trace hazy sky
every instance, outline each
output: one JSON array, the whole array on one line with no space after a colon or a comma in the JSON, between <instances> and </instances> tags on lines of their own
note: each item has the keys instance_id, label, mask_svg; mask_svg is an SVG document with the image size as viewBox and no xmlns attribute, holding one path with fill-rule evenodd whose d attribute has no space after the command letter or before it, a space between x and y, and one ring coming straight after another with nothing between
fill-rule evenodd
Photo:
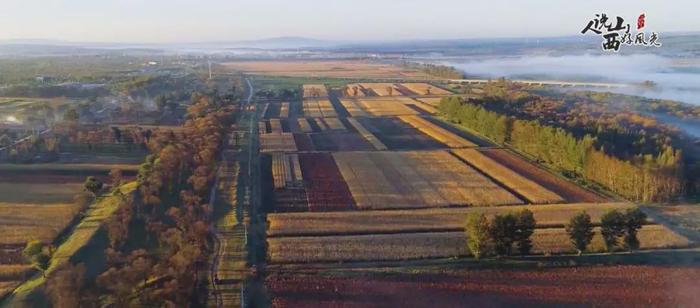
<instances>
[{"instance_id":1,"label":"hazy sky","mask_svg":"<svg viewBox=\"0 0 700 308\"><path fill-rule=\"evenodd\" d=\"M87 0L0 0L0 39L21 38L103 42L185 42L220 41L265 38L281 36L301 36L325 39L384 40L442 38L502 37L574 35L583 28L590 17L599 12L622 16L633 25L639 13L646 12L648 29L662 32L679 31L700 31L700 0L664 0L644 1L610 0L606 1L528 0L499 0L477 1L455 0L276 0Z\"/></svg>"}]
</instances>

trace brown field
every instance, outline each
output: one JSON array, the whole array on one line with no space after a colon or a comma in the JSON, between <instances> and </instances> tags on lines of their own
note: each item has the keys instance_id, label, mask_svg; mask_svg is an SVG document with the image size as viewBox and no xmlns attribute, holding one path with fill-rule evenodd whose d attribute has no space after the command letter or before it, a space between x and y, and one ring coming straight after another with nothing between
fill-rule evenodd
<instances>
[{"instance_id":1,"label":"brown field","mask_svg":"<svg viewBox=\"0 0 700 308\"><path fill-rule=\"evenodd\" d=\"M597 194L582 188L575 184L552 174L536 166L508 151L499 149L488 149L481 152L485 155L506 167L531 180L562 197L568 202L576 203L607 202L609 200Z\"/></svg>"},{"instance_id":2,"label":"brown field","mask_svg":"<svg viewBox=\"0 0 700 308\"><path fill-rule=\"evenodd\" d=\"M247 61L224 63L223 65L225 69L245 72L258 75L279 76L305 77L372 78L425 78L425 74L419 72L419 71L388 64L384 64L361 60L320 60L316 61L310 60L308 61Z\"/></svg>"},{"instance_id":3,"label":"brown field","mask_svg":"<svg viewBox=\"0 0 700 308\"><path fill-rule=\"evenodd\" d=\"M381 97L389 96L402 96L402 94L398 88L392 83L363 83L359 85L364 89L369 90L378 96L383 96ZM391 95L389 92L391 87Z\"/></svg>"},{"instance_id":4,"label":"brown field","mask_svg":"<svg viewBox=\"0 0 700 308\"><path fill-rule=\"evenodd\" d=\"M66 183L61 184L57 183L40 183L18 182L0 182L0 202L11 204L62 204L72 202L75 195L83 190L83 184L78 182Z\"/></svg>"},{"instance_id":5,"label":"brown field","mask_svg":"<svg viewBox=\"0 0 700 308\"><path fill-rule=\"evenodd\" d=\"M328 92L324 84L304 84L302 88L303 92L303 98L320 97L328 97Z\"/></svg>"},{"instance_id":6,"label":"brown field","mask_svg":"<svg viewBox=\"0 0 700 308\"><path fill-rule=\"evenodd\" d=\"M23 282L21 281L0 281L0 298L11 292Z\"/></svg>"},{"instance_id":7,"label":"brown field","mask_svg":"<svg viewBox=\"0 0 700 308\"><path fill-rule=\"evenodd\" d=\"M409 308L418 307L695 307L700 300L700 285L696 281L700 273L700 268L693 266L664 266L627 265L623 266L602 266L530 269L484 269L480 270L453 268L446 270L423 270L419 272L363 272L353 271L325 273L279 272L267 276L265 283L272 298L272 307L405 307Z\"/></svg>"},{"instance_id":8,"label":"brown field","mask_svg":"<svg viewBox=\"0 0 700 308\"><path fill-rule=\"evenodd\" d=\"M439 87L430 84L424 83L401 83L402 86L419 95L451 95L452 93Z\"/></svg>"},{"instance_id":9,"label":"brown field","mask_svg":"<svg viewBox=\"0 0 700 308\"><path fill-rule=\"evenodd\" d=\"M341 103L351 116L355 117L378 116L416 115L420 113L406 105L411 104L415 102L409 98L403 97L384 97L382 98L373 98L357 99L347 98L341 99Z\"/></svg>"},{"instance_id":10,"label":"brown field","mask_svg":"<svg viewBox=\"0 0 700 308\"><path fill-rule=\"evenodd\" d=\"M476 208L448 208L377 211L360 211L336 213L289 213L271 214L267 216L269 224L267 237L360 234L454 231L463 230L467 214L476 212L483 213L488 216L522 210L526 208L533 212L539 227L563 227L574 214L584 210L590 215L594 223L598 223L601 215L610 210L615 209L623 210L635 206L629 203L593 203L591 204L555 204L531 206L484 207Z\"/></svg>"},{"instance_id":11,"label":"brown field","mask_svg":"<svg viewBox=\"0 0 700 308\"><path fill-rule=\"evenodd\" d=\"M31 265L17 264L0 264L0 281L5 281L22 280L26 278L30 274L35 270Z\"/></svg>"},{"instance_id":12,"label":"brown field","mask_svg":"<svg viewBox=\"0 0 700 308\"><path fill-rule=\"evenodd\" d=\"M439 207L458 205L471 206L521 204L523 202L447 152L437 151L430 152L349 152L333 154L339 169L348 185L358 207L364 209L389 209Z\"/></svg>"},{"instance_id":13,"label":"brown field","mask_svg":"<svg viewBox=\"0 0 700 308\"><path fill-rule=\"evenodd\" d=\"M138 164L113 164L91 163L50 163L48 164L0 164L0 183L5 182L9 184L18 183L43 184L55 183L58 185L79 183L83 183L88 176L94 176L106 181L110 170L115 169L121 169L125 178L135 176L139 166ZM58 190L48 187L47 193L54 191L60 195L60 190ZM0 192L6 190L0 185ZM101 158L111 161L111 158L105 157ZM143 158L133 160L141 162ZM37 194L42 195L41 190ZM0 203L4 199L0 197ZM93 155L87 155L93 158Z\"/></svg>"},{"instance_id":14,"label":"brown field","mask_svg":"<svg viewBox=\"0 0 700 308\"><path fill-rule=\"evenodd\" d=\"M437 125L418 116L399 116L399 119L412 126L429 136L445 144L451 148L476 147L477 145Z\"/></svg>"},{"instance_id":15,"label":"brown field","mask_svg":"<svg viewBox=\"0 0 700 308\"><path fill-rule=\"evenodd\" d=\"M451 152L497 181L513 190L525 198L530 202L536 204L558 203L565 202L563 198L532 181L505 167L474 149L456 149Z\"/></svg>"},{"instance_id":16,"label":"brown field","mask_svg":"<svg viewBox=\"0 0 700 308\"><path fill-rule=\"evenodd\" d=\"M81 209L79 206L72 203L68 204L32 204L0 203L0 235L0 245L5 244L22 244L35 239L45 241L51 241L58 233L62 231Z\"/></svg>"},{"instance_id":17,"label":"brown field","mask_svg":"<svg viewBox=\"0 0 700 308\"><path fill-rule=\"evenodd\" d=\"M420 259L461 257L469 255L464 232L431 232L427 233L414 233L392 234L335 236L268 238L270 261L275 263L353 262L372 261L394 261ZM658 225L645 225L638 234L642 249L680 248L689 246L690 242L686 238L674 233L664 226ZM536 229L532 237L533 245L533 253L539 254L554 253L573 253L575 250L563 228L555 229ZM604 246L600 231L596 229L596 234L588 251L604 251Z\"/></svg>"},{"instance_id":18,"label":"brown field","mask_svg":"<svg viewBox=\"0 0 700 308\"><path fill-rule=\"evenodd\" d=\"M303 102L303 112L306 117L312 117L316 118L325 117L337 117L337 114L331 102L327 99L305 99Z\"/></svg>"},{"instance_id":19,"label":"brown field","mask_svg":"<svg viewBox=\"0 0 700 308\"><path fill-rule=\"evenodd\" d=\"M266 134L260 135L260 151L264 153L267 152L292 152L297 151L297 149L294 135L290 133L279 133L277 134Z\"/></svg>"}]
</instances>

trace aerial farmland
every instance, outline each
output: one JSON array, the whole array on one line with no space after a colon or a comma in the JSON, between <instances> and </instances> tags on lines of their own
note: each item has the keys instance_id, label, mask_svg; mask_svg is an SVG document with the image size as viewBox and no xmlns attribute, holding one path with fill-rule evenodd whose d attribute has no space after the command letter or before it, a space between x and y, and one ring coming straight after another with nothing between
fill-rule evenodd
<instances>
[{"instance_id":1,"label":"aerial farmland","mask_svg":"<svg viewBox=\"0 0 700 308\"><path fill-rule=\"evenodd\" d=\"M564 256L577 253L565 228L574 214L586 211L595 227L588 252L603 253L608 251L600 230L601 218L610 211L628 211L637 207L633 203L576 184L511 149L497 145L472 131L461 129L441 119L439 108L443 98L452 95L444 86L421 82L379 83L362 82L331 87L321 84L300 84L303 99L280 106L287 111L277 114L264 105L260 122L263 182L262 187L272 196L266 199L266 264L271 272L266 280L274 305L286 306L294 301L282 295L289 286L281 287L283 281L294 284L304 281L334 277L345 280L344 267L332 264L354 264L369 271L364 277L372 277L373 264L400 266L404 262L437 264L472 258L464 231L465 219L471 213L485 214L487 218L528 209L533 212L537 223L532 238L531 254L535 256ZM650 218L638 232L641 250L680 249L694 246L694 240ZM268 143L271 134L293 136L294 144L284 149L271 147ZM309 266L318 270L295 274L295 269ZM307 303L320 304L315 297L305 299Z\"/></svg>"},{"instance_id":2,"label":"aerial farmland","mask_svg":"<svg viewBox=\"0 0 700 308\"><path fill-rule=\"evenodd\" d=\"M700 113L700 26L697 1L646 2L504 1L194 1L32 1L4 0L0 6L0 308L374 308L531 307L700 308Z\"/></svg>"},{"instance_id":3,"label":"aerial farmland","mask_svg":"<svg viewBox=\"0 0 700 308\"><path fill-rule=\"evenodd\" d=\"M585 294L608 294L610 299L582 297L572 286L559 287L553 300L545 288L528 286L528 274L538 283L585 281L589 283L613 277L639 294L638 276L674 275L685 282L694 270L694 252L700 239L692 208L641 205L599 183L561 171L557 163L579 164L585 156L569 161L549 153L571 153L584 143L565 143L561 130L543 131L557 141L544 155L534 151L537 131L517 131L535 127L535 123L491 115L475 92L441 78L429 78L409 67L365 60L249 61L218 64L206 86L215 88L173 101L173 92L158 99L162 107L133 113L130 119L115 116L81 121L78 113L57 121L33 138L20 137L0 154L0 300L23 306L38 300L60 300L56 293L46 295L40 290L55 288L66 275L81 275L88 289L98 293L111 288L138 284L141 289L160 292L180 278L199 301L216 306L365 306L369 293L377 306L421 301L413 297L435 297L441 305L479 304L483 301L512 304L524 297L531 305L570 303L570 298L592 305L618 303L626 298L608 292L605 283L584 290ZM676 303L653 291L634 300ZM584 248L574 238L576 221L583 224ZM59 99L39 102L60 107L71 102ZM24 100L12 99L5 104L22 110ZM151 298L129 297L131 304L148 302ZM34 250L48 258L42 261L28 255ZM655 286L667 285L666 277L648 283ZM406 287L413 292L398 297L395 292ZM475 246L477 225L484 240ZM604 180L615 177L612 172L603 174Z\"/></svg>"}]
</instances>

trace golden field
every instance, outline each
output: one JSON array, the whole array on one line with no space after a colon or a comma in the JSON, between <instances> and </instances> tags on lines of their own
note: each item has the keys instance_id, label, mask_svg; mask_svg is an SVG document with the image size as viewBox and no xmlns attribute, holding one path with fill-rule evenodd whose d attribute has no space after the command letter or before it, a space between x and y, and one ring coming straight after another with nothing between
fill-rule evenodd
<instances>
[{"instance_id":1,"label":"golden field","mask_svg":"<svg viewBox=\"0 0 700 308\"><path fill-rule=\"evenodd\" d=\"M73 203L63 204L32 204L0 203L0 238L0 244L23 244L30 240L40 240L46 242L53 240L59 232L65 229L75 216L82 210L80 206Z\"/></svg>"},{"instance_id":2,"label":"golden field","mask_svg":"<svg viewBox=\"0 0 700 308\"><path fill-rule=\"evenodd\" d=\"M429 136L451 148L476 147L477 145L461 137L418 116L399 116L399 119L412 126Z\"/></svg>"},{"instance_id":3,"label":"golden field","mask_svg":"<svg viewBox=\"0 0 700 308\"><path fill-rule=\"evenodd\" d=\"M451 95L452 93L439 87L425 83L403 83L400 85L419 95Z\"/></svg>"},{"instance_id":4,"label":"golden field","mask_svg":"<svg viewBox=\"0 0 700 308\"><path fill-rule=\"evenodd\" d=\"M320 118L321 117L337 117L337 114L331 102L327 99L305 99L303 102L303 111L305 116L308 117Z\"/></svg>"},{"instance_id":5,"label":"golden field","mask_svg":"<svg viewBox=\"0 0 700 308\"><path fill-rule=\"evenodd\" d=\"M419 208L459 205L487 206L496 205L522 204L522 201L450 154L442 151L430 151L428 152L341 152L333 154L335 161L353 196L358 208L365 209Z\"/></svg>"},{"instance_id":6,"label":"golden field","mask_svg":"<svg viewBox=\"0 0 700 308\"><path fill-rule=\"evenodd\" d=\"M364 98L362 99L346 98L341 99L341 103L346 110L354 117L378 116L416 115L418 115L417 111L407 106L407 104L413 104L414 101L406 97L383 97L381 98Z\"/></svg>"},{"instance_id":7,"label":"golden field","mask_svg":"<svg viewBox=\"0 0 700 308\"><path fill-rule=\"evenodd\" d=\"M536 183L526 178L498 163L475 149L455 149L451 151L460 158L466 161L492 178L526 198L529 201L536 204L557 203L564 202L564 199L558 195L548 190Z\"/></svg>"}]
</instances>

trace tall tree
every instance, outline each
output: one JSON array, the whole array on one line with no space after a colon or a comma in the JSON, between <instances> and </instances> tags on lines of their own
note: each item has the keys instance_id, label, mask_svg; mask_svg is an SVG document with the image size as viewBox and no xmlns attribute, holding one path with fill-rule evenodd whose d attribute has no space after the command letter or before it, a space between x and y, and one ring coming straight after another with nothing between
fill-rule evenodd
<instances>
[{"instance_id":1,"label":"tall tree","mask_svg":"<svg viewBox=\"0 0 700 308\"><path fill-rule=\"evenodd\" d=\"M516 224L515 226L516 230L514 239L517 245L519 253L522 255L529 255L532 248L532 244L531 237L534 232L536 225L536 221L534 217L533 212L528 209L524 209L517 213L516 218Z\"/></svg>"},{"instance_id":2,"label":"tall tree","mask_svg":"<svg viewBox=\"0 0 700 308\"><path fill-rule=\"evenodd\" d=\"M591 242L594 235L593 226L590 215L587 212L583 211L578 213L570 219L569 223L566 226L566 231L571 241L577 249L579 256L583 253Z\"/></svg>"},{"instance_id":3,"label":"tall tree","mask_svg":"<svg viewBox=\"0 0 700 308\"><path fill-rule=\"evenodd\" d=\"M505 255L511 255L513 243L515 241L517 220L515 216L511 214L500 215L500 214L495 216L490 223L489 234L494 243L494 249L497 254L502 256Z\"/></svg>"},{"instance_id":4,"label":"tall tree","mask_svg":"<svg viewBox=\"0 0 700 308\"><path fill-rule=\"evenodd\" d=\"M612 210L607 212L601 216L601 232L607 251L613 251L618 243L618 238L625 234L625 228L626 220L625 215L617 210Z\"/></svg>"},{"instance_id":5,"label":"tall tree","mask_svg":"<svg viewBox=\"0 0 700 308\"><path fill-rule=\"evenodd\" d=\"M646 214L642 212L639 208L635 208L631 209L627 209L625 213L625 232L624 239L625 247L629 250L634 250L639 249L640 243L637 234L644 224L647 218Z\"/></svg>"},{"instance_id":6,"label":"tall tree","mask_svg":"<svg viewBox=\"0 0 700 308\"><path fill-rule=\"evenodd\" d=\"M489 251L489 223L486 217L483 213L469 213L466 220L465 231L467 239L467 247L476 260L480 259L482 255L487 255Z\"/></svg>"}]
</instances>

